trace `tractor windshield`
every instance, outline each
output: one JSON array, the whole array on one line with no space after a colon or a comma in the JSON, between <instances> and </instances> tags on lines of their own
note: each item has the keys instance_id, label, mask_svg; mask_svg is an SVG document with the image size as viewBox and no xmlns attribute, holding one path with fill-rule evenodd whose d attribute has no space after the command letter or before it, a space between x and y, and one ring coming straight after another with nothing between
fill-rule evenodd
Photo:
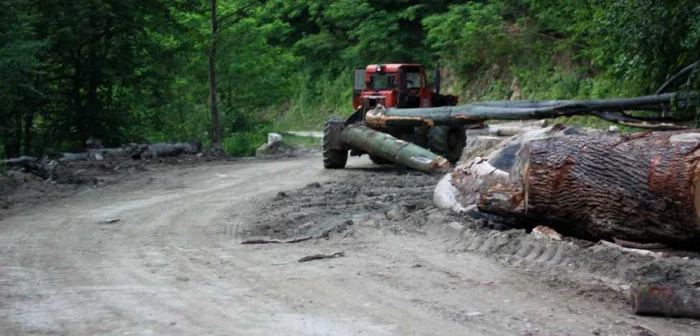
<instances>
[{"instance_id":1,"label":"tractor windshield","mask_svg":"<svg viewBox=\"0 0 700 336\"><path fill-rule=\"evenodd\" d=\"M420 88L421 86L421 73L419 72L407 72L406 75L406 87L407 89L411 89Z\"/></svg>"},{"instance_id":2,"label":"tractor windshield","mask_svg":"<svg viewBox=\"0 0 700 336\"><path fill-rule=\"evenodd\" d=\"M394 89L396 86L396 73L373 73L370 78L370 82L367 89L381 90L385 90Z\"/></svg>"}]
</instances>

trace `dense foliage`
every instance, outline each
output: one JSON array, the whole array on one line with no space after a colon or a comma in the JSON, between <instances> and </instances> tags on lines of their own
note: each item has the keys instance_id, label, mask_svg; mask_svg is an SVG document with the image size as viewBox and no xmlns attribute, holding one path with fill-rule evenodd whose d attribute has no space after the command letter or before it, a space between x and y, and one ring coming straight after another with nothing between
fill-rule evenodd
<instances>
[{"instance_id":1,"label":"dense foliage","mask_svg":"<svg viewBox=\"0 0 700 336\"><path fill-rule=\"evenodd\" d=\"M317 128L327 115L350 113L350 70L369 63L418 62L433 66L440 61L448 81L442 90L460 93L462 102L487 99L610 97L651 93L674 72L700 57L700 4L695 0L519 0L463 1L371 0L219 0L217 9L222 20L217 39L217 89L224 149L234 155L250 155L270 128ZM211 39L207 0L4 0L0 4L0 155L11 156L81 150L89 138L99 139L109 146L131 141L210 141L210 124L207 58Z\"/></svg>"}]
</instances>

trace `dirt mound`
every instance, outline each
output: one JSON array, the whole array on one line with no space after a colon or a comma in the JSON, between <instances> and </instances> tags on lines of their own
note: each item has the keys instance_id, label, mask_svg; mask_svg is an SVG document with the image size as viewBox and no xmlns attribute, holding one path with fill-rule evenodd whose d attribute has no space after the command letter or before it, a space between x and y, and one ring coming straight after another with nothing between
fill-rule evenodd
<instances>
[{"instance_id":1,"label":"dirt mound","mask_svg":"<svg viewBox=\"0 0 700 336\"><path fill-rule=\"evenodd\" d=\"M63 185L52 183L47 183L40 178L33 175L17 171L9 171L5 173L0 173L0 219L4 218L12 208L43 202L47 200L58 198L75 193L76 187L72 185Z\"/></svg>"},{"instance_id":2,"label":"dirt mound","mask_svg":"<svg viewBox=\"0 0 700 336\"><path fill-rule=\"evenodd\" d=\"M102 160L89 160L61 161L56 165L53 175L47 180L24 171L20 168L0 173L0 219L19 209L43 203L47 201L72 195L85 188L92 188L115 184L128 179L134 178L141 174L166 170L175 167L186 167L217 159L213 157L205 157L193 155L179 155L181 156L155 159L134 160L130 158L106 157Z\"/></svg>"},{"instance_id":3,"label":"dirt mound","mask_svg":"<svg viewBox=\"0 0 700 336\"><path fill-rule=\"evenodd\" d=\"M334 232L342 232L356 224L369 225L380 227L392 227L396 230L421 228L427 224L430 215L438 210L432 204L431 197L434 187L440 177L397 168L395 170L377 169L382 171L366 170L348 173L346 180L311 184L299 190L281 192L262 208L261 214L250 231L243 234L250 236L267 236L277 238L287 238L297 236L326 236ZM444 213L447 218L459 219L459 215Z\"/></svg>"}]
</instances>

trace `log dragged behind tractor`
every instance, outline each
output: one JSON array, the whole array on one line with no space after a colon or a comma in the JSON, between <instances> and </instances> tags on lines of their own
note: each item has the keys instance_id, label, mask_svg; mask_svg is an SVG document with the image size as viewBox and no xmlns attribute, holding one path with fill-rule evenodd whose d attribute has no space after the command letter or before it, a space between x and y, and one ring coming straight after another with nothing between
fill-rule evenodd
<instances>
[{"instance_id":1,"label":"log dragged behind tractor","mask_svg":"<svg viewBox=\"0 0 700 336\"><path fill-rule=\"evenodd\" d=\"M421 147L408 142L397 139L388 134L374 130L362 125L356 124L345 126L342 121L329 123L329 127L335 130L336 138L327 137L323 140L329 142L323 144L330 149L323 152L327 168L344 168L347 158L347 148L354 148L369 154L376 161L383 160L387 162L399 162L410 168L426 172L446 172L453 167L448 160Z\"/></svg>"}]
</instances>

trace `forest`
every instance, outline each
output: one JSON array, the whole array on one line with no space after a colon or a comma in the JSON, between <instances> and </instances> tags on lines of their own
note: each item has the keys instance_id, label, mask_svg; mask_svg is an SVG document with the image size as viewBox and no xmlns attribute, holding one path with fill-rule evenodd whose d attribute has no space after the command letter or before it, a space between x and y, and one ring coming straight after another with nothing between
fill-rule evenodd
<instances>
[{"instance_id":1,"label":"forest","mask_svg":"<svg viewBox=\"0 0 700 336\"><path fill-rule=\"evenodd\" d=\"M269 131L320 129L327 116L351 114L352 69L373 63L408 62L424 63L430 70L439 64L443 72L443 91L459 94L461 104L482 100L588 98L619 97L650 94L672 74L700 58L700 3L696 0L429 0L138 0L3 0L0 4L0 156L41 155L82 150L87 143L98 141L109 147L131 142L199 141L234 156L251 156Z\"/></svg>"}]
</instances>

